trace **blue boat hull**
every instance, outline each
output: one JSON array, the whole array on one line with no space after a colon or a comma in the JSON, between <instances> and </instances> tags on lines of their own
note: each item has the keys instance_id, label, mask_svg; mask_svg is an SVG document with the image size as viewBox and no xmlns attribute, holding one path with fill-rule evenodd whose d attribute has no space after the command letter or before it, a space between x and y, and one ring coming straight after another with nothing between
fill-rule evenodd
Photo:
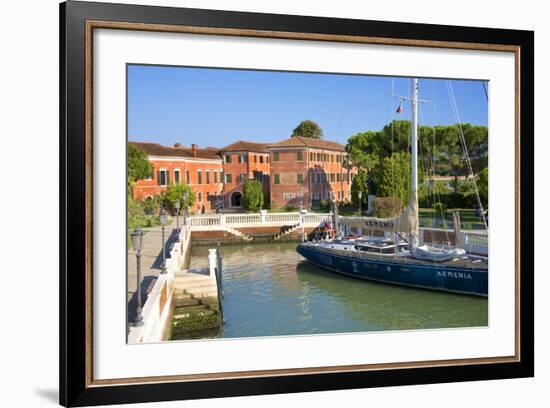
<instances>
[{"instance_id":1,"label":"blue boat hull","mask_svg":"<svg viewBox=\"0 0 550 408\"><path fill-rule=\"evenodd\" d=\"M338 273L358 278L387 283L433 290L480 296L488 296L488 271L484 269L451 266L440 263L429 264L425 263L409 263L385 259L360 257L324 251L315 246L300 244L297 248L297 252L312 263L322 268Z\"/></svg>"}]
</instances>

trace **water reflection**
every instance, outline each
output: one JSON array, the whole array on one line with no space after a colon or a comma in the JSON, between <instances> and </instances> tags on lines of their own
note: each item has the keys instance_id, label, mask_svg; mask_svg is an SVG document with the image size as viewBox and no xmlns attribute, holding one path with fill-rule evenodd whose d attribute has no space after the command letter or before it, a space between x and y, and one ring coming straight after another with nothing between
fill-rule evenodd
<instances>
[{"instance_id":1,"label":"water reflection","mask_svg":"<svg viewBox=\"0 0 550 408\"><path fill-rule=\"evenodd\" d=\"M223 337L238 337L350 332L384 330L487 326L487 299L434 292L375 283L341 276L320 269L303 260L295 251L296 244L292 243L223 246L224 314L225 321ZM191 267L207 267L208 247L193 247L191 254Z\"/></svg>"}]
</instances>

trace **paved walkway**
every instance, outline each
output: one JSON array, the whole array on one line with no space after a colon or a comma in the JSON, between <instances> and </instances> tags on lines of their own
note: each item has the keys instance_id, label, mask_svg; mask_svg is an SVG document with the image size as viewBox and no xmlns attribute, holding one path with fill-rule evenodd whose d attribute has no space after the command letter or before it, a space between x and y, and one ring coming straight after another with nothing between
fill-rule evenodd
<instances>
[{"instance_id":1,"label":"paved walkway","mask_svg":"<svg viewBox=\"0 0 550 408\"><path fill-rule=\"evenodd\" d=\"M162 237L161 226L150 228L144 228L143 244L143 248L141 252L141 275L142 281L141 285L142 297L142 305L145 301L146 295L153 285L162 268ZM127 287L128 315L129 321L132 321L132 315L135 310L137 278L136 260L135 251L130 248L128 254ZM175 242L176 236L176 219L172 216L172 223L165 226L165 249L166 257L168 258L171 245ZM180 227L183 220L183 216L180 216Z\"/></svg>"}]
</instances>

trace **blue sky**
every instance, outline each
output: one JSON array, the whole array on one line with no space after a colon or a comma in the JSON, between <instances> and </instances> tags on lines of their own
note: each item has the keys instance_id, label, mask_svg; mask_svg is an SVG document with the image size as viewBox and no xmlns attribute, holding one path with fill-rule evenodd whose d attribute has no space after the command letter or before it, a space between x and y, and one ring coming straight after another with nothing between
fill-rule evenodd
<instances>
[{"instance_id":1,"label":"blue sky","mask_svg":"<svg viewBox=\"0 0 550 408\"><path fill-rule=\"evenodd\" d=\"M168 145L179 142L186 146L195 143L202 147L209 146L223 147L237 140L272 142L287 138L300 121L307 119L316 121L323 130L325 139L345 143L348 137L360 131L380 129L393 119L410 119L410 107L404 102L405 113L395 114L399 101L390 97L393 85L395 94L409 95L410 79L402 78L332 74L302 73L131 65L128 69L128 136L131 141L148 141ZM426 125L455 123L445 80L419 79L420 97L435 102L421 105L419 122ZM483 83L479 81L453 80L452 84L462 122L484 125L488 123L488 105Z\"/></svg>"}]
</instances>

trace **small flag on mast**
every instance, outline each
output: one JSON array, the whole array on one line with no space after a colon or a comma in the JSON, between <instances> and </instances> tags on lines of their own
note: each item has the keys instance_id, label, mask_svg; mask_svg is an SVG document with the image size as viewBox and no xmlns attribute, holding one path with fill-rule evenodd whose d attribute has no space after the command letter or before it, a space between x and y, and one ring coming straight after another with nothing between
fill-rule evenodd
<instances>
[{"instance_id":1,"label":"small flag on mast","mask_svg":"<svg viewBox=\"0 0 550 408\"><path fill-rule=\"evenodd\" d=\"M396 108L396 113L402 113L404 111L402 103L402 100L400 100L400 103L397 109Z\"/></svg>"}]
</instances>

